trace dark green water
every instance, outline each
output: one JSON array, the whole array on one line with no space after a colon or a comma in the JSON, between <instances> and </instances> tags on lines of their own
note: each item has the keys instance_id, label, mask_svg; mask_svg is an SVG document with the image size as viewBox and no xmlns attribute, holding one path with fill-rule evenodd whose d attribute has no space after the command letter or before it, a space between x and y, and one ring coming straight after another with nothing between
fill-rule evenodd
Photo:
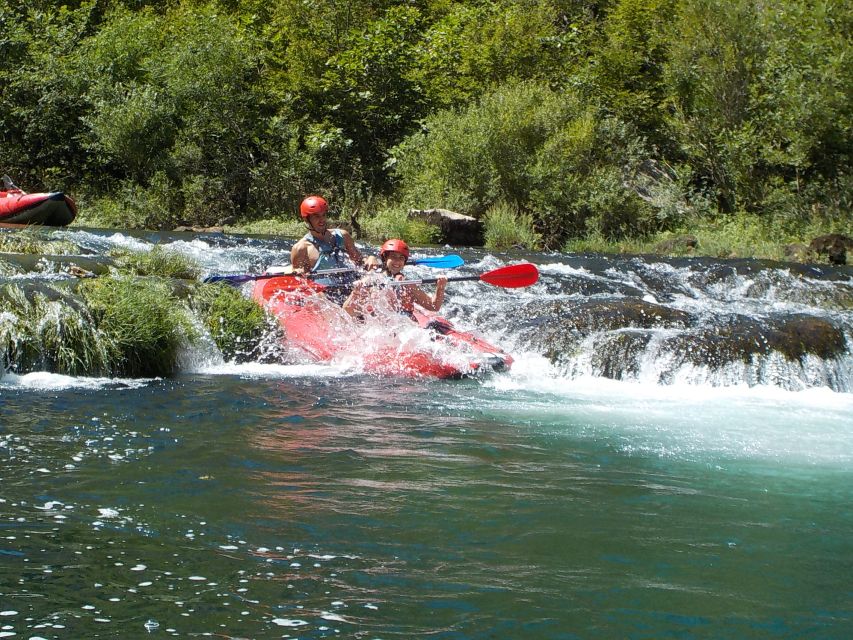
<instances>
[{"instance_id":1,"label":"dark green water","mask_svg":"<svg viewBox=\"0 0 853 640\"><path fill-rule=\"evenodd\" d=\"M848 394L803 395L701 390L648 393L626 386L544 389L520 379L419 383L299 373L292 375L194 375L145 383L48 381L47 387L7 382L0 390L0 638L216 637L221 638L839 638L853 637L853 405Z\"/></svg>"}]
</instances>

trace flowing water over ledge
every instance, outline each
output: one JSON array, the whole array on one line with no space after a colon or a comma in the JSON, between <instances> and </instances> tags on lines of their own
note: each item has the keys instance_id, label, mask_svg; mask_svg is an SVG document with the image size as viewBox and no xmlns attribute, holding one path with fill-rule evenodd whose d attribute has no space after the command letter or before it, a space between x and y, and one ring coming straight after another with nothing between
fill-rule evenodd
<instances>
[{"instance_id":1,"label":"flowing water over ledge","mask_svg":"<svg viewBox=\"0 0 853 640\"><path fill-rule=\"evenodd\" d=\"M67 377L46 372L6 373L0 380L0 638L228 637L233 638L849 638L853 629L853 395L850 391L851 271L696 260L669 261L567 255L500 256L465 251L471 273L528 257L539 264L543 279L535 288L510 292L470 282L448 288L448 316L511 349L517 361L511 372L480 379L444 382L379 379L344 364L225 362L209 350L187 355L182 371L170 379ZM291 242L259 239L133 236L67 230L100 257L115 243L147 248L154 240L196 256L210 273L242 271L281 262ZM799 355L766 348L803 318L823 320L818 340L802 328ZM715 361L687 360L678 346L688 344ZM38 278L62 281L67 277L46 267ZM836 343L827 325L844 337L840 351L827 349ZM734 340L748 328L754 349Z\"/></svg>"}]
</instances>

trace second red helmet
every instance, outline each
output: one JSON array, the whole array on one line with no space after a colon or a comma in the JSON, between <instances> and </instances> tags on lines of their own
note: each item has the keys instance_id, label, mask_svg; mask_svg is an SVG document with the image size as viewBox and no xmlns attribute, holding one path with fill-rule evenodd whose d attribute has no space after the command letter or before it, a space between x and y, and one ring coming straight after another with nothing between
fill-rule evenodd
<instances>
[{"instance_id":1,"label":"second red helmet","mask_svg":"<svg viewBox=\"0 0 853 640\"><path fill-rule=\"evenodd\" d=\"M303 200L300 206L300 214L302 218L306 218L314 214L328 213L328 205L325 199L320 196L309 196Z\"/></svg>"},{"instance_id":2,"label":"second red helmet","mask_svg":"<svg viewBox=\"0 0 853 640\"><path fill-rule=\"evenodd\" d=\"M401 254L408 260L410 253L407 245L402 239L389 239L381 246L379 254L381 259L384 260L386 252L396 252Z\"/></svg>"}]
</instances>

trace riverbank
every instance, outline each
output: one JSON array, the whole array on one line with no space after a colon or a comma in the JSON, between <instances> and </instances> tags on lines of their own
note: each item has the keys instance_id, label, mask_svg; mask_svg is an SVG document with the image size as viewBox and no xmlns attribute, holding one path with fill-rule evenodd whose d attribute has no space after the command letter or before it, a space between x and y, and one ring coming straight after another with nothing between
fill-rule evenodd
<instances>
[{"instance_id":1,"label":"riverbank","mask_svg":"<svg viewBox=\"0 0 853 640\"><path fill-rule=\"evenodd\" d=\"M596 235L570 240L560 249L567 253L600 253L626 255L692 256L718 258L743 258L825 264L830 262L827 246L810 247L814 239L833 234L844 236L853 244L853 219L816 221L795 227L780 220L766 220L754 216L743 214L712 219L698 219L690 221L677 229L641 237L609 239ZM379 244L389 237L401 236L415 244L433 244L434 236L430 230L401 215L390 215L385 212L363 223L359 233L348 223L342 224L354 232L360 242ZM497 222L505 227L499 230L490 229L490 220L486 218L486 249L501 250L520 247L532 250L542 250L535 242L540 237L523 223ZM271 235L299 238L305 231L300 220L268 219L245 224L222 227L225 233ZM853 253L853 247L847 246L847 254Z\"/></svg>"}]
</instances>

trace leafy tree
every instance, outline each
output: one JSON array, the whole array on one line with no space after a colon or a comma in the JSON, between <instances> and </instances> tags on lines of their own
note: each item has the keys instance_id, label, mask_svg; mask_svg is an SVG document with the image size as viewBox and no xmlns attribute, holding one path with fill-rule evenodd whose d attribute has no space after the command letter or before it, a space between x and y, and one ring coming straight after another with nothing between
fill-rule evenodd
<instances>
[{"instance_id":1,"label":"leafy tree","mask_svg":"<svg viewBox=\"0 0 853 640\"><path fill-rule=\"evenodd\" d=\"M667 130L664 126L666 87L662 79L662 70L667 61L670 42L669 29L674 17L678 0L619 0L608 10L597 41L591 44L592 55L588 72L592 84L590 98L599 102L610 112L638 127L641 132L663 149L670 147Z\"/></svg>"},{"instance_id":2,"label":"leafy tree","mask_svg":"<svg viewBox=\"0 0 853 640\"><path fill-rule=\"evenodd\" d=\"M745 2L720 2L716 0L682 0L679 15L671 34L671 56L664 72L672 94L673 111L670 122L695 181L714 197L721 212L744 211L806 218L824 193L843 191L850 164L851 133L850 100L851 74L847 60L852 10L845 3L788 1L782 9Z\"/></svg>"},{"instance_id":3,"label":"leafy tree","mask_svg":"<svg viewBox=\"0 0 853 640\"><path fill-rule=\"evenodd\" d=\"M410 71L412 77L423 89L424 95L431 108L445 108L461 104L510 79L538 79L548 84L565 63L564 57L571 52L566 45L572 36L556 6L547 0L521 3L453 3L443 15L425 29L417 48L416 64Z\"/></svg>"},{"instance_id":4,"label":"leafy tree","mask_svg":"<svg viewBox=\"0 0 853 640\"><path fill-rule=\"evenodd\" d=\"M213 5L189 9L178 8L160 16L148 8L137 12L117 9L95 36L87 41L79 52L79 79L93 108L85 118L89 148L112 176L135 185L148 186L155 174L166 180L167 216L145 221L158 227L185 220L203 224L216 222L241 210L249 201L250 175L258 149L258 104L264 103L256 88L259 58L252 38L233 21L223 20Z\"/></svg>"},{"instance_id":5,"label":"leafy tree","mask_svg":"<svg viewBox=\"0 0 853 640\"><path fill-rule=\"evenodd\" d=\"M352 35L348 47L330 58L326 70L319 84L326 101L327 118L342 129L347 138L352 140L353 154L369 169L381 169L385 159L385 152L411 130L415 121L424 114L423 103L418 86L407 78L407 72L413 65L414 44L418 38L419 11L408 7L392 8L362 32Z\"/></svg>"},{"instance_id":6,"label":"leafy tree","mask_svg":"<svg viewBox=\"0 0 853 640\"><path fill-rule=\"evenodd\" d=\"M91 29L93 2L84 3L76 9L43 2L28 4L12 2L0 7L0 57L3 61L3 88L0 92L0 142L3 148L4 171L13 175L19 184L31 190L54 188L68 189L80 172L88 167L87 158L79 139L79 117L85 112L86 101L75 89L69 78L69 62L75 49Z\"/></svg>"},{"instance_id":7,"label":"leafy tree","mask_svg":"<svg viewBox=\"0 0 853 640\"><path fill-rule=\"evenodd\" d=\"M761 132L755 148L763 171L762 179L766 182L764 201L767 207L783 191L789 196L783 200L799 220L808 217L814 208L832 215L849 215L851 156L853 145L853 122L850 89L853 84L853 69L849 63L849 40L853 25L853 10L848 3L830 2L790 2L784 11L768 11L763 15L768 41L767 50L753 94L756 125ZM845 206L834 200L845 193L849 204ZM782 186L771 191L774 184Z\"/></svg>"},{"instance_id":8,"label":"leafy tree","mask_svg":"<svg viewBox=\"0 0 853 640\"><path fill-rule=\"evenodd\" d=\"M744 0L725 2L718 0L683 0L671 36L671 58L666 67L666 76L672 92L673 115L669 120L688 163L693 167L697 179L713 194L720 209L725 212L735 211L739 206L748 205L743 188L751 183L754 150L759 135L751 118L751 89L765 54L766 40L761 29L757 4Z\"/></svg>"},{"instance_id":9,"label":"leafy tree","mask_svg":"<svg viewBox=\"0 0 853 640\"><path fill-rule=\"evenodd\" d=\"M600 118L596 110L571 94L558 93L534 81L508 83L466 108L444 111L427 118L424 131L415 134L395 149L402 196L407 203L446 207L480 217L491 207L504 203L521 214L530 213L546 246L557 247L567 238L593 231L609 237L646 232L656 227L654 211L625 184L626 179L646 157L643 144L630 127L611 117Z\"/></svg>"}]
</instances>

